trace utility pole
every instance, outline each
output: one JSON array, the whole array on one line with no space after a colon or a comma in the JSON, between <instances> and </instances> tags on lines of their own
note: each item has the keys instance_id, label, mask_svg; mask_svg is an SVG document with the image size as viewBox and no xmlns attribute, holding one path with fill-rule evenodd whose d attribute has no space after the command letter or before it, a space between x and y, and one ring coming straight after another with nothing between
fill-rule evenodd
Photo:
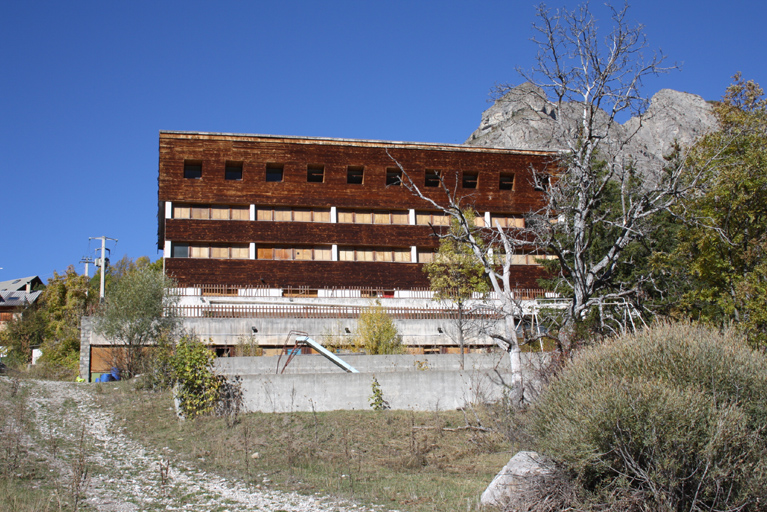
<instances>
[{"instance_id":1,"label":"utility pole","mask_svg":"<svg viewBox=\"0 0 767 512\"><path fill-rule=\"evenodd\" d=\"M106 240L111 240L117 242L117 239L111 238L104 236L99 237L89 237L90 240L97 239L101 239L101 257L97 261L97 266L100 266L101 270L100 281L100 292L99 301L103 303L105 296L105 271L107 263L107 260L105 256L106 250Z\"/></svg>"},{"instance_id":2,"label":"utility pole","mask_svg":"<svg viewBox=\"0 0 767 512\"><path fill-rule=\"evenodd\" d=\"M93 259L88 256L84 256L81 260L80 263L84 263L85 265L85 272L86 278L90 279L89 272L89 265L90 263L94 263L94 259Z\"/></svg>"}]
</instances>

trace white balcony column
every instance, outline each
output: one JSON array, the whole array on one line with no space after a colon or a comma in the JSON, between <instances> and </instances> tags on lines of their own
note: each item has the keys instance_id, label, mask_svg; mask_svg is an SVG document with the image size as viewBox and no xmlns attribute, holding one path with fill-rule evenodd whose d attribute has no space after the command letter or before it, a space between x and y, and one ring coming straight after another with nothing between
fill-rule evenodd
<instances>
[{"instance_id":1,"label":"white balcony column","mask_svg":"<svg viewBox=\"0 0 767 512\"><path fill-rule=\"evenodd\" d=\"M163 258L167 258L171 257L171 241L167 240L164 241L163 254Z\"/></svg>"},{"instance_id":2,"label":"white balcony column","mask_svg":"<svg viewBox=\"0 0 767 512\"><path fill-rule=\"evenodd\" d=\"M166 200L165 205L165 219L171 219L172 217L172 202Z\"/></svg>"},{"instance_id":3,"label":"white balcony column","mask_svg":"<svg viewBox=\"0 0 767 512\"><path fill-rule=\"evenodd\" d=\"M491 225L491 217L490 212L484 212L484 218L485 226L490 228L495 227Z\"/></svg>"},{"instance_id":4,"label":"white balcony column","mask_svg":"<svg viewBox=\"0 0 767 512\"><path fill-rule=\"evenodd\" d=\"M338 261L338 245L334 243L331 247L331 260L334 261Z\"/></svg>"},{"instance_id":5,"label":"white balcony column","mask_svg":"<svg viewBox=\"0 0 767 512\"><path fill-rule=\"evenodd\" d=\"M411 246L411 261L412 263L416 263L417 261L417 247L415 246Z\"/></svg>"},{"instance_id":6,"label":"white balcony column","mask_svg":"<svg viewBox=\"0 0 767 512\"><path fill-rule=\"evenodd\" d=\"M250 242L249 245L249 259L253 260L256 259L256 246L255 242Z\"/></svg>"},{"instance_id":7,"label":"white balcony column","mask_svg":"<svg viewBox=\"0 0 767 512\"><path fill-rule=\"evenodd\" d=\"M330 222L333 223L337 223L338 221L337 212L337 208L333 205L330 209Z\"/></svg>"},{"instance_id":8,"label":"white balcony column","mask_svg":"<svg viewBox=\"0 0 767 512\"><path fill-rule=\"evenodd\" d=\"M249 210L249 220L251 221L255 221L256 219L256 209L255 205L251 204Z\"/></svg>"},{"instance_id":9,"label":"white balcony column","mask_svg":"<svg viewBox=\"0 0 767 512\"><path fill-rule=\"evenodd\" d=\"M416 217L415 210L413 209L409 209L409 224L412 225L416 225Z\"/></svg>"}]
</instances>

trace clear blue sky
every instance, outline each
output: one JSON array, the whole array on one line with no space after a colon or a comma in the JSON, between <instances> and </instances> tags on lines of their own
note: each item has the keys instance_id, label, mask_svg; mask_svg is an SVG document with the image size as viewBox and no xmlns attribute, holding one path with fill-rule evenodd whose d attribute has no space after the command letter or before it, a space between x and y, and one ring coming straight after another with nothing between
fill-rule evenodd
<instances>
[{"instance_id":1,"label":"clear blue sky","mask_svg":"<svg viewBox=\"0 0 767 512\"><path fill-rule=\"evenodd\" d=\"M514 67L531 67L536 48L530 41L536 2L504 1L235 1L147 1L51 2L6 0L0 4L0 209L0 281L35 274L45 280L73 263L81 273L80 257L95 254L87 238L105 235L116 239L111 258L148 256L156 260L158 130L208 131L460 143L477 127L491 87L498 82L519 83ZM736 70L766 86L765 62L767 6L759 0L710 1L636 0L629 17L644 24L651 45L682 65L682 70L646 83L647 95L667 87L718 100ZM575 6L576 2L549 2L550 7ZM593 10L602 14L601 2L592 2Z\"/></svg>"}]
</instances>

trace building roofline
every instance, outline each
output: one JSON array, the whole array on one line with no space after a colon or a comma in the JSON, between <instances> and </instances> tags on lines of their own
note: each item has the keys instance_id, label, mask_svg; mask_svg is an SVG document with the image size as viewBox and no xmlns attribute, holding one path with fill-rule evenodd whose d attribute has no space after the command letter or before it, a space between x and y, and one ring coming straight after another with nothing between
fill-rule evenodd
<instances>
[{"instance_id":1,"label":"building roofline","mask_svg":"<svg viewBox=\"0 0 767 512\"><path fill-rule=\"evenodd\" d=\"M300 144L321 144L366 147L385 147L415 149L502 153L514 154L547 155L557 154L559 151L547 150L525 150L493 147L473 146L458 144L419 142L393 141L370 139L356 139L321 137L290 136L267 134L245 134L218 132L207 132L160 130L160 137L167 136L182 136L173 138L202 139L264 139L275 142L286 142Z\"/></svg>"}]
</instances>

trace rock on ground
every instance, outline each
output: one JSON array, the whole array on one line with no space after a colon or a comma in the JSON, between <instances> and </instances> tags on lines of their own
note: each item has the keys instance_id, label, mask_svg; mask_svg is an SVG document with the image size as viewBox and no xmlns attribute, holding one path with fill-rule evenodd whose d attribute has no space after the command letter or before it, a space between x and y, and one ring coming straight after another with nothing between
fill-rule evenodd
<instances>
[{"instance_id":1,"label":"rock on ground","mask_svg":"<svg viewBox=\"0 0 767 512\"><path fill-rule=\"evenodd\" d=\"M501 507L513 500L514 496L521 493L534 478L551 474L550 462L536 452L530 451L520 451L512 457L507 464L496 476L481 496L481 505Z\"/></svg>"}]
</instances>

